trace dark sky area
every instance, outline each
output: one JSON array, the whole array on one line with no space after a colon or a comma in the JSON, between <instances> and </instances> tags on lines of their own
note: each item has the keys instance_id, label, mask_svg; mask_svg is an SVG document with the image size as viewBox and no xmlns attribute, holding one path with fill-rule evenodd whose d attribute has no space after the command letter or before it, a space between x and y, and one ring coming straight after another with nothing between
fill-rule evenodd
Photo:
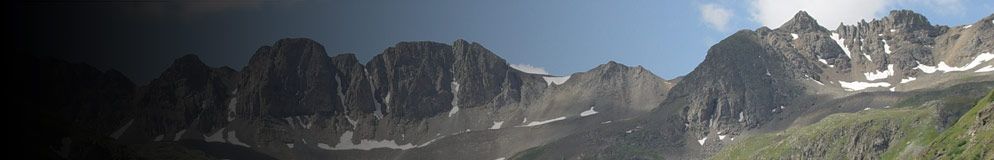
<instances>
[{"instance_id":1,"label":"dark sky area","mask_svg":"<svg viewBox=\"0 0 994 160\"><path fill-rule=\"evenodd\" d=\"M311 38L324 45L330 55L342 53L357 53L362 62L397 42L426 40L448 43L460 38L481 43L513 64L528 64L546 68L550 73L562 75L587 70L610 60L620 61L629 65L645 65L652 70L669 69L661 76L668 77L685 74L702 59L707 45L704 34L723 35L702 28L695 18L682 17L688 22L675 23L645 18L650 16L678 18L697 11L684 6L691 6L690 2L648 3L635 3L591 2L575 4L549 1L478 1L474 2L451 0L399 1L330 1L302 0L282 1L260 0L181 0L151 1L140 0L136 1L29 1L14 5L22 16L18 24L27 36L18 36L25 45L18 45L30 53L90 64L102 69L115 69L124 73L140 84L147 82L169 66L172 60L186 54L197 54L210 66L229 66L240 70L259 46L271 44L280 38L295 37ZM678 58L666 59L662 53L693 53ZM680 48L668 48L663 44L669 44ZM672 37L695 37L688 40Z\"/></svg>"},{"instance_id":2,"label":"dark sky area","mask_svg":"<svg viewBox=\"0 0 994 160\"><path fill-rule=\"evenodd\" d=\"M13 20L16 50L36 55L54 57L72 62L87 63L99 68L119 70L139 84L147 83L170 65L174 59L186 54L197 54L209 66L229 66L239 71L258 47L271 44L282 38L295 37L311 38L324 45L328 54L356 53L363 62L399 41L434 41L448 43L458 39L478 42L514 64L525 64L543 68L555 76L584 71L611 60L630 65L642 65L661 77L669 79L688 73L702 60L709 46L740 29L754 29L762 26L753 11L764 9L760 0L735 1L723 0L660 1L640 0L623 1L511 0L489 1L443 0L197 0L106 0L100 1L57 0L53 1L12 1L5 11ZM876 17L884 16L889 9L910 8L925 14L934 24L953 25L971 23L991 13L991 3L974 0L956 0L951 14L930 9L932 0L916 0L931 2L909 6L895 5L873 8ZM773 8L787 15L772 15L785 18L804 6ZM854 9L844 5L838 9Z\"/></svg>"}]
</instances>

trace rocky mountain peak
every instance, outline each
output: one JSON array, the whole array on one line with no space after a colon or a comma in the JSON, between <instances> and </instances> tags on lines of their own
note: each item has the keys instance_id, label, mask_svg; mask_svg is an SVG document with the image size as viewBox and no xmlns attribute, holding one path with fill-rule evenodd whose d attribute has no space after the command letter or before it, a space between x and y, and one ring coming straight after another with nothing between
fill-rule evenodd
<instances>
[{"instance_id":1,"label":"rocky mountain peak","mask_svg":"<svg viewBox=\"0 0 994 160\"><path fill-rule=\"evenodd\" d=\"M210 75L211 69L199 59L199 57L193 54L188 54L174 60L173 64L156 79L152 81L152 84L163 83L172 83L175 81L186 80L187 85L191 87L199 88L206 84L201 83L207 80Z\"/></svg>"},{"instance_id":2,"label":"rocky mountain peak","mask_svg":"<svg viewBox=\"0 0 994 160\"><path fill-rule=\"evenodd\" d=\"M910 10L895 10L890 12L890 14L883 20L888 23L889 23L891 27L895 28L899 28L903 30L914 30L927 29L933 27L927 19L927 18L920 14L914 12Z\"/></svg>"},{"instance_id":3,"label":"rocky mountain peak","mask_svg":"<svg viewBox=\"0 0 994 160\"><path fill-rule=\"evenodd\" d=\"M173 64L173 67L180 66L206 66L199 58L197 55L193 54L188 54L174 60Z\"/></svg>"},{"instance_id":4,"label":"rocky mountain peak","mask_svg":"<svg viewBox=\"0 0 994 160\"><path fill-rule=\"evenodd\" d=\"M793 18L782 25L777 30L784 30L792 32L802 33L807 32L828 32L828 30L818 24L816 20L812 17L805 11L800 11L795 14Z\"/></svg>"}]
</instances>

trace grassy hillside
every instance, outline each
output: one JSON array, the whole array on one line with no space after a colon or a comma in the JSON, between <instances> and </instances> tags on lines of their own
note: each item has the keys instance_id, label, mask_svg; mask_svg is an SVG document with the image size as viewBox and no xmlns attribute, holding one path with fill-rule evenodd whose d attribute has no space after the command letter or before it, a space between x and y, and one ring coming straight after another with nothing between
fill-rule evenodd
<instances>
[{"instance_id":1,"label":"grassy hillside","mask_svg":"<svg viewBox=\"0 0 994 160\"><path fill-rule=\"evenodd\" d=\"M807 126L788 129L784 131L750 136L726 147L712 158L717 159L798 159L808 158L831 159L935 159L989 159L993 157L994 134L991 130L991 103L994 89L978 102L974 99L952 98L927 98L935 101L924 100L923 96L914 96L901 103L915 106L866 110L855 113L841 113L831 115L817 123ZM946 116L950 105L973 106L967 112L958 117L958 121L945 130L942 123Z\"/></svg>"},{"instance_id":2,"label":"grassy hillside","mask_svg":"<svg viewBox=\"0 0 994 160\"><path fill-rule=\"evenodd\" d=\"M931 143L922 156L923 159L990 159L994 158L994 130L992 130L992 106L991 102L994 101L994 90L992 90L970 110L962 116L953 126L949 128L940 135Z\"/></svg>"}]
</instances>

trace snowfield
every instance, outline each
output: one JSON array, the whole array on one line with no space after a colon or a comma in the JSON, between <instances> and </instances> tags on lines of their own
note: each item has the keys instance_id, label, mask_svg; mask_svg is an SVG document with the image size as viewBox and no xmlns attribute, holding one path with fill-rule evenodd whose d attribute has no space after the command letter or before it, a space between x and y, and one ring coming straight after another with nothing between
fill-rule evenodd
<instances>
[{"instance_id":1,"label":"snowfield","mask_svg":"<svg viewBox=\"0 0 994 160\"><path fill-rule=\"evenodd\" d=\"M589 108L591 109L581 112L580 116L583 117L584 117L592 115L599 113L593 109L595 108L593 107Z\"/></svg>"},{"instance_id":2,"label":"snowfield","mask_svg":"<svg viewBox=\"0 0 994 160\"><path fill-rule=\"evenodd\" d=\"M852 82L838 81L839 82L841 87L845 88L848 91L857 91L875 87L890 87L891 85L890 83L884 82L864 82L856 81Z\"/></svg>"},{"instance_id":3,"label":"snowfield","mask_svg":"<svg viewBox=\"0 0 994 160\"><path fill-rule=\"evenodd\" d=\"M503 121L497 121L493 122L493 125L488 129L500 129L502 125L505 122Z\"/></svg>"},{"instance_id":4,"label":"snowfield","mask_svg":"<svg viewBox=\"0 0 994 160\"><path fill-rule=\"evenodd\" d=\"M121 135L123 135L124 132L128 130L128 129L132 124L134 121L134 119L130 119L125 125L113 132L110 136L115 139L119 139Z\"/></svg>"},{"instance_id":5,"label":"snowfield","mask_svg":"<svg viewBox=\"0 0 994 160\"><path fill-rule=\"evenodd\" d=\"M864 73L864 75L868 81L872 81L882 79L884 79L894 75L894 65L892 64L888 64L887 69L888 70L881 71L877 71Z\"/></svg>"},{"instance_id":6,"label":"snowfield","mask_svg":"<svg viewBox=\"0 0 994 160\"><path fill-rule=\"evenodd\" d=\"M980 65L985 62L989 61L994 58L994 54L990 53L991 52L982 53L977 55L975 59L969 63L961 67L953 67L948 65L944 62L939 62L938 66L930 66L922 64L919 62L916 68L926 73L933 73L937 71L946 72L951 72L966 71L974 68Z\"/></svg>"},{"instance_id":7,"label":"snowfield","mask_svg":"<svg viewBox=\"0 0 994 160\"><path fill-rule=\"evenodd\" d=\"M848 48L844 43L844 39L841 39L839 34L837 33L832 33L831 37L839 46L844 52L847 56L847 57L852 58L851 53Z\"/></svg>"},{"instance_id":8,"label":"snowfield","mask_svg":"<svg viewBox=\"0 0 994 160\"><path fill-rule=\"evenodd\" d=\"M566 118L565 116L561 117L560 117L543 121L536 121L530 122L527 124L522 127L530 127L542 125L553 122L563 120L567 119Z\"/></svg>"}]
</instances>

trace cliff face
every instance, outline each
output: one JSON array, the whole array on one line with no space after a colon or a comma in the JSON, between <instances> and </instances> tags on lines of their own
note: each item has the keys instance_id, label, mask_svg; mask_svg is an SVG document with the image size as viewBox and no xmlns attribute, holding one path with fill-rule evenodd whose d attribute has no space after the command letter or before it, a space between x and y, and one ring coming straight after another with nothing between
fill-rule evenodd
<instances>
[{"instance_id":1,"label":"cliff face","mask_svg":"<svg viewBox=\"0 0 994 160\"><path fill-rule=\"evenodd\" d=\"M90 97L52 101L50 106L68 121L78 121L80 127L96 127L95 133L118 139L113 143L136 144L182 143L185 147L194 149L221 150L225 152L207 152L207 156L220 157L235 156L227 153L264 154L278 158L338 158L342 157L384 159L402 156L405 150L427 147L433 143L443 143L436 150L464 149L468 146L447 145L444 139L455 136L468 136L478 140L505 138L532 139L527 141L504 144L488 154L509 154L568 135L571 128L597 125L580 119L607 121L631 117L646 113L662 100L672 84L639 67L630 67L614 62L551 83L549 75L530 74L511 68L506 61L479 44L458 40L450 44L431 42L402 42L390 47L363 65L352 53L329 57L322 46L309 39L292 38L279 40L271 46L261 46L241 72L229 68L207 66L195 55L183 56L148 85L136 86L115 71L102 72L91 68L66 66L66 62L40 60L32 67L42 74L37 77L47 84L59 84L43 87L40 93L63 97L86 95ZM560 131L546 136L525 136L528 131L516 127ZM472 154L417 154L408 156L427 158L466 157ZM350 152L369 149L384 150L378 154L354 154ZM300 154L301 150L317 151L317 154ZM551 123L566 127L539 127ZM506 134L486 133L506 130ZM62 90L79 92L55 92Z\"/></svg>"},{"instance_id":2,"label":"cliff face","mask_svg":"<svg viewBox=\"0 0 994 160\"><path fill-rule=\"evenodd\" d=\"M223 159L257 154L282 159L473 159L509 157L527 159L599 158L603 159L741 157L766 158L765 156L800 158L823 157L850 159L923 155L937 157L985 156L989 138L990 105L970 108L961 101L981 88L989 90L994 79L994 14L970 25L952 27L931 25L925 17L910 11L894 11L885 18L827 30L805 12L800 12L781 27L739 31L710 48L704 61L689 74L674 80L665 80L639 66L633 67L611 61L589 70L562 76L525 73L510 67L506 61L480 44L458 39L450 44L426 41L397 43L363 64L352 53L329 56L318 42L303 38L282 39L269 46L260 47L242 70L207 66L192 54L179 58L159 77L146 85L136 85L115 70L101 71L87 65L28 56L28 93L33 98L25 100L30 117L47 117L31 130L52 133L38 136L46 141L35 147L47 153L86 133L80 140L108 145L165 145L178 151L201 150L207 156ZM941 133L931 129L947 127L939 142L928 138ZM86 155L61 152L63 158ZM949 144L968 145L962 152Z\"/></svg>"}]
</instances>

